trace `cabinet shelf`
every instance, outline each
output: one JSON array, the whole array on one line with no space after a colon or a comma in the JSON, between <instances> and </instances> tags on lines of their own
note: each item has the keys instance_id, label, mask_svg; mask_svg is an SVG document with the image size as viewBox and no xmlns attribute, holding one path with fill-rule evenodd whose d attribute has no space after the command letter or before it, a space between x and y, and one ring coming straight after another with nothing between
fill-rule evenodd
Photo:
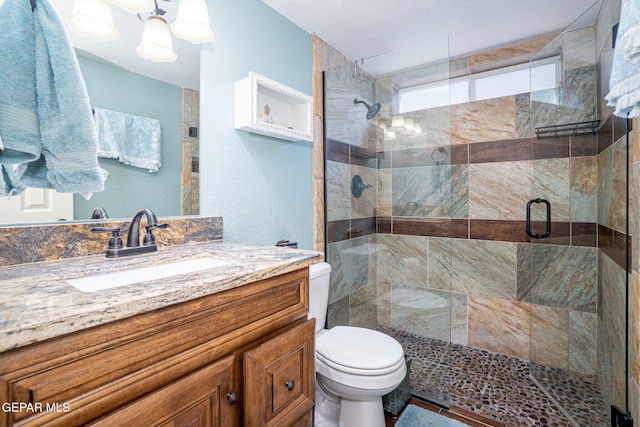
<instances>
[{"instance_id":1,"label":"cabinet shelf","mask_svg":"<svg viewBox=\"0 0 640 427\"><path fill-rule=\"evenodd\" d=\"M234 125L235 129L291 141L313 141L313 98L310 96L254 72L250 72L247 78L234 82Z\"/></svg>"}]
</instances>

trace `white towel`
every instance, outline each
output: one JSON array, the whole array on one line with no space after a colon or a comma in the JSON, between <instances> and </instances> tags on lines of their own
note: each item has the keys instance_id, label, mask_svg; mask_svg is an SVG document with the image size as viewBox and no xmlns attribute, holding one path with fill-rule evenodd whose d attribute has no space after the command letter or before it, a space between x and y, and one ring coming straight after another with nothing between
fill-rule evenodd
<instances>
[{"instance_id":1,"label":"white towel","mask_svg":"<svg viewBox=\"0 0 640 427\"><path fill-rule=\"evenodd\" d=\"M160 122L156 119L132 115L100 108L95 108L95 117L98 133L98 157L116 159L124 164L149 170L150 173L159 171L161 164L161 137Z\"/></svg>"}]
</instances>

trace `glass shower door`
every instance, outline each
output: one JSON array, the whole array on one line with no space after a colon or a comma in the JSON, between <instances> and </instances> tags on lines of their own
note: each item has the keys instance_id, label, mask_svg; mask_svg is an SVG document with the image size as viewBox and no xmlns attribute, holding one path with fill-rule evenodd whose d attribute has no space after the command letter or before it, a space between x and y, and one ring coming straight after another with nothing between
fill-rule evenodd
<instances>
[{"instance_id":1,"label":"glass shower door","mask_svg":"<svg viewBox=\"0 0 640 427\"><path fill-rule=\"evenodd\" d=\"M518 253L524 272L518 280L518 293L521 300L530 304L530 373L533 380L574 423L581 426L609 425L609 406L620 401L620 381L624 382L625 338L625 249L608 245L614 240L626 242L626 183L624 176L627 148L619 131L620 122L611 117L601 123L597 120L598 90L598 67L595 19L601 6L597 4L535 55L531 61L530 115L531 119L531 199L525 208L528 243L520 244ZM542 78L537 67L542 63L555 64L558 80L555 88L539 89ZM591 25L584 25L589 16L593 17Z\"/></svg>"}]
</instances>

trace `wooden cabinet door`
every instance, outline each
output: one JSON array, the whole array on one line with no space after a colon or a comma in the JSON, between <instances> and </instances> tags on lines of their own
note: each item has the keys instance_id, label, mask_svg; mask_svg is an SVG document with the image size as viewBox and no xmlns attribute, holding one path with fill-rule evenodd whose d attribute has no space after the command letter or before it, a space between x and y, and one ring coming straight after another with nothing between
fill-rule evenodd
<instances>
[{"instance_id":1,"label":"wooden cabinet door","mask_svg":"<svg viewBox=\"0 0 640 427\"><path fill-rule=\"evenodd\" d=\"M315 318L291 329L244 354L244 414L245 426L287 426L300 425L301 420L310 419L309 415L314 403L315 393L315 347L314 343L315 333Z\"/></svg>"},{"instance_id":2,"label":"wooden cabinet door","mask_svg":"<svg viewBox=\"0 0 640 427\"><path fill-rule=\"evenodd\" d=\"M227 427L231 425L231 410L226 400L226 395L230 388L232 366L234 357L228 356L162 388L112 413L105 416L90 424L93 427L111 427L115 426L140 427Z\"/></svg>"}]
</instances>

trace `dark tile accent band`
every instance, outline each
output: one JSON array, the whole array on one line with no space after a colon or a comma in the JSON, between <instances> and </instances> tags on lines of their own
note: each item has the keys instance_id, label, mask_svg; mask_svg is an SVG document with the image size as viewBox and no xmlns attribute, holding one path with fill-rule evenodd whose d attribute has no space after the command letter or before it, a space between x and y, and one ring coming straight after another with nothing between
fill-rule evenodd
<instances>
[{"instance_id":1,"label":"dark tile accent band","mask_svg":"<svg viewBox=\"0 0 640 427\"><path fill-rule=\"evenodd\" d=\"M533 160L541 159L564 158L569 157L569 137L556 137L558 138L532 139L531 142L531 156Z\"/></svg>"},{"instance_id":2,"label":"dark tile accent band","mask_svg":"<svg viewBox=\"0 0 640 427\"><path fill-rule=\"evenodd\" d=\"M519 139L496 141L482 142L469 144L469 164L476 163L501 162L524 160L531 160L531 147L529 138L524 139Z\"/></svg>"},{"instance_id":3,"label":"dark tile accent band","mask_svg":"<svg viewBox=\"0 0 640 427\"><path fill-rule=\"evenodd\" d=\"M375 218L365 218L330 222L328 236L330 243L377 233L413 235L431 237L441 237L509 242L596 247L597 238L596 233L597 227L595 223L584 223L552 222L551 227L551 236L541 239L533 239L527 235L525 221L433 218L379 216ZM599 246L615 261L624 263L624 235L599 225ZM544 233L547 223L540 221L533 221L531 227L533 233Z\"/></svg>"},{"instance_id":4,"label":"dark tile accent band","mask_svg":"<svg viewBox=\"0 0 640 427\"><path fill-rule=\"evenodd\" d=\"M571 156L575 157L594 156L598 154L598 139L596 134L588 134L590 135L573 136L570 138Z\"/></svg>"},{"instance_id":5,"label":"dark tile accent band","mask_svg":"<svg viewBox=\"0 0 640 427\"><path fill-rule=\"evenodd\" d=\"M609 146L613 144L613 120L610 116L601 126L597 133L597 142L598 154L606 150Z\"/></svg>"},{"instance_id":6,"label":"dark tile accent band","mask_svg":"<svg viewBox=\"0 0 640 427\"><path fill-rule=\"evenodd\" d=\"M461 238L463 239L468 238L468 219L430 218L420 218L398 217L393 217L392 222L392 230L393 234L400 234L435 237Z\"/></svg>"},{"instance_id":7,"label":"dark tile accent band","mask_svg":"<svg viewBox=\"0 0 640 427\"><path fill-rule=\"evenodd\" d=\"M470 222L470 238L480 240L491 240L500 241L519 242L523 243L531 240L526 233L525 228L525 221L487 220L471 219Z\"/></svg>"},{"instance_id":8,"label":"dark tile accent band","mask_svg":"<svg viewBox=\"0 0 640 427\"><path fill-rule=\"evenodd\" d=\"M606 255L614 261L617 265L623 269L626 269L626 245L629 244L629 263L632 258L632 236L628 236L622 233L603 225L598 224L598 248Z\"/></svg>"},{"instance_id":9,"label":"dark tile accent band","mask_svg":"<svg viewBox=\"0 0 640 427\"><path fill-rule=\"evenodd\" d=\"M571 223L572 230L571 232L572 238L571 242L573 246L597 247L597 224L593 223Z\"/></svg>"},{"instance_id":10,"label":"dark tile accent band","mask_svg":"<svg viewBox=\"0 0 640 427\"><path fill-rule=\"evenodd\" d=\"M327 154L327 160L349 164L349 145L345 143L335 140L327 138L326 140Z\"/></svg>"}]
</instances>

